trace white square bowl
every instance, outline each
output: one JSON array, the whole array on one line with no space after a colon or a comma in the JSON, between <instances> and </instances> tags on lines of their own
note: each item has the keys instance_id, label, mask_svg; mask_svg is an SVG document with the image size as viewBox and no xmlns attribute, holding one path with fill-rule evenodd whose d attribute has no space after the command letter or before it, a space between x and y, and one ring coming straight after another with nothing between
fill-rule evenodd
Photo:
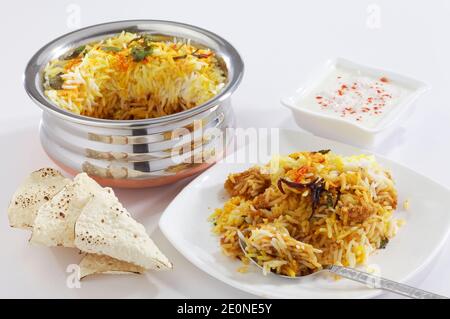
<instances>
[{"instance_id":1,"label":"white square bowl","mask_svg":"<svg viewBox=\"0 0 450 319\"><path fill-rule=\"evenodd\" d=\"M317 135L360 146L368 146L372 144L377 134L390 128L400 119L408 113L412 112L412 104L420 95L431 88L428 84L394 72L358 64L342 58L337 58L332 60L327 61L324 67L311 79L305 83L305 85L296 90L294 94L281 100L282 104L291 110L297 124L301 127ZM399 85L409 89L410 93L406 96L376 124L370 127L358 122L345 118L336 117L317 111L307 108L306 96L310 91L329 76L336 68L343 69L376 78L387 77L392 81Z\"/></svg>"}]
</instances>

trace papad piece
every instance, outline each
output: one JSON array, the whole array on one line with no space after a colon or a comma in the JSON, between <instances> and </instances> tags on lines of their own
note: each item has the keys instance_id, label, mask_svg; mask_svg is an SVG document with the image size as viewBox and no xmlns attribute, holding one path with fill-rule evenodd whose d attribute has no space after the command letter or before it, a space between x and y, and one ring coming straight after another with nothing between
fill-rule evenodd
<instances>
[{"instance_id":1,"label":"papad piece","mask_svg":"<svg viewBox=\"0 0 450 319\"><path fill-rule=\"evenodd\" d=\"M75 231L76 235L75 242L76 247L85 252L105 255L140 266L146 269L169 269L173 266L153 242L148 235L143 225L134 220L113 193L104 192L91 198L84 208L79 216L75 226Z\"/></svg>"},{"instance_id":2,"label":"papad piece","mask_svg":"<svg viewBox=\"0 0 450 319\"><path fill-rule=\"evenodd\" d=\"M92 197L100 193L113 192L108 188L103 188L85 173L80 173L75 177L73 182L67 185L47 203L42 206L38 211L34 224L32 236L29 242L41 244L51 247L54 246L75 247L74 243L75 235L75 224L83 208L90 199Z\"/></svg>"},{"instance_id":3,"label":"papad piece","mask_svg":"<svg viewBox=\"0 0 450 319\"><path fill-rule=\"evenodd\" d=\"M80 280L90 275L101 274L128 274L132 273L137 274L141 274L145 272L144 268L133 264L110 257L105 255L91 254L88 253L84 256L79 265L80 269Z\"/></svg>"},{"instance_id":4,"label":"papad piece","mask_svg":"<svg viewBox=\"0 0 450 319\"><path fill-rule=\"evenodd\" d=\"M72 181L64 177L58 170L51 168L43 168L31 173L24 181L14 194L8 208L8 213L9 223L11 227L26 229L30 229L32 228L39 208L46 203L47 203L62 189Z\"/></svg>"}]
</instances>

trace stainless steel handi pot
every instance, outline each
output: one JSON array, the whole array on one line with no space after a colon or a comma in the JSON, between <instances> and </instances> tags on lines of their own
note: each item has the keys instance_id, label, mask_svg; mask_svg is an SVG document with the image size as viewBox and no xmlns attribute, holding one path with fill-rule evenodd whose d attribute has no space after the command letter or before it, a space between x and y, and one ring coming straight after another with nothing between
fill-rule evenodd
<instances>
[{"instance_id":1,"label":"stainless steel handi pot","mask_svg":"<svg viewBox=\"0 0 450 319\"><path fill-rule=\"evenodd\" d=\"M226 129L234 127L234 116L230 101L230 97L241 81L244 67L243 62L237 51L227 41L215 34L197 27L175 22L151 20L133 20L107 23L88 27L62 36L46 45L32 57L26 68L25 75L25 87L28 94L43 111L40 127L40 137L43 148L51 159L64 170L72 174L84 171L104 186L128 187L133 188L155 186L171 183L202 171L221 157L232 139ZM48 62L83 44L99 40L124 31L149 33L165 38L189 39L191 43L214 50L227 73L227 84L217 96L203 104L182 112L162 117L142 120L105 120L78 115L62 109L55 105L45 96L43 86L43 71Z\"/></svg>"}]
</instances>

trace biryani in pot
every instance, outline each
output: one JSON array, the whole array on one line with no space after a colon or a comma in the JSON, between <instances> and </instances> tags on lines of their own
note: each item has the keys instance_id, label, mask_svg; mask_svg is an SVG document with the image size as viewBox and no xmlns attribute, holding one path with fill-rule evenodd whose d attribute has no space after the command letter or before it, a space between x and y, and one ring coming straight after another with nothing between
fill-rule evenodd
<instances>
[{"instance_id":1,"label":"biryani in pot","mask_svg":"<svg viewBox=\"0 0 450 319\"><path fill-rule=\"evenodd\" d=\"M197 47L186 40L161 41L151 35L125 32L103 40L78 47L62 57L49 62L44 71L44 94L55 104L61 108L74 113L102 119L127 120L154 118L177 113L197 106L216 96L226 84L226 71L217 55L210 49Z\"/></svg>"},{"instance_id":2,"label":"biryani in pot","mask_svg":"<svg viewBox=\"0 0 450 319\"><path fill-rule=\"evenodd\" d=\"M301 152L275 158L267 165L253 167L243 172L229 175L224 186L231 197L222 208L217 208L210 218L214 225L213 230L220 238L220 244L224 253L230 257L240 259L244 264L248 264L248 258L256 259L266 273L271 272L289 276L298 276L310 274L319 270L324 266L333 264L353 267L364 264L368 256L377 249L385 248L401 223L392 216L397 206L397 194L391 174L377 163L373 156L360 155L344 157L325 150L316 152ZM238 240L238 229L244 235L246 244L246 254L241 250Z\"/></svg>"}]
</instances>

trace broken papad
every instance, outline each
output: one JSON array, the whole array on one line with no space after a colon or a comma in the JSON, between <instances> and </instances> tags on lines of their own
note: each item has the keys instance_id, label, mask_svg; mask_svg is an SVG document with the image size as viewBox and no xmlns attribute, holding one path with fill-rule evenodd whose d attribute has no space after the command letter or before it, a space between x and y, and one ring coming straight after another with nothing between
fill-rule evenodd
<instances>
[{"instance_id":1,"label":"broken papad","mask_svg":"<svg viewBox=\"0 0 450 319\"><path fill-rule=\"evenodd\" d=\"M112 192L105 192L94 195L84 207L75 225L75 246L85 252L105 255L140 266L146 269L167 269L172 268L171 264L149 237L143 225L134 220Z\"/></svg>"},{"instance_id":2,"label":"broken papad","mask_svg":"<svg viewBox=\"0 0 450 319\"><path fill-rule=\"evenodd\" d=\"M82 173L77 175L71 183L66 186L48 202L41 206L37 213L30 242L42 244L50 247L54 246L75 247L74 243L75 235L75 224L82 210L91 197L99 193L107 192L112 190L108 188L103 188L92 179L86 173Z\"/></svg>"},{"instance_id":3,"label":"broken papad","mask_svg":"<svg viewBox=\"0 0 450 319\"><path fill-rule=\"evenodd\" d=\"M8 217L10 226L15 228L32 229L38 209L43 205L48 202L62 189L72 181L65 177L58 171L52 168L43 168L31 173L22 183L12 197L8 210Z\"/></svg>"},{"instance_id":4,"label":"broken papad","mask_svg":"<svg viewBox=\"0 0 450 319\"><path fill-rule=\"evenodd\" d=\"M99 274L126 274L130 273L141 274L146 270L142 267L136 266L136 265L107 256L103 255L91 254L87 253L83 258L79 264L80 270L80 280L90 275Z\"/></svg>"}]
</instances>

